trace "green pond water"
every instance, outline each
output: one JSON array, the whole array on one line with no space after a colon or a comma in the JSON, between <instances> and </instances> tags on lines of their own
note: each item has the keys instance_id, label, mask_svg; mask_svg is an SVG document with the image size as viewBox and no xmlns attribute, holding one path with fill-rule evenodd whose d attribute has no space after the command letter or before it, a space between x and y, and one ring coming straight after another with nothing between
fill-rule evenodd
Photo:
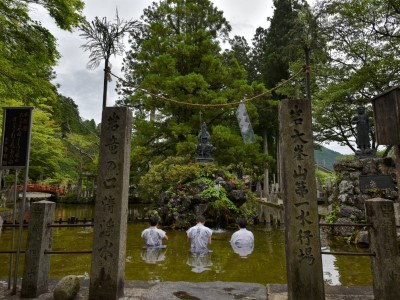
<instances>
[{"instance_id":1,"label":"green pond water","mask_svg":"<svg viewBox=\"0 0 400 300\"><path fill-rule=\"evenodd\" d=\"M255 238L255 247L253 252L246 257L242 257L234 252L229 243L230 237L235 230L215 230L212 237L211 253L205 257L192 257L185 231L174 231L168 228L163 228L168 234L167 248L155 253L150 253L143 249L143 242L140 237L141 231L147 227L147 223L128 223L125 280L163 281L188 281L195 282L218 281L252 282L261 284L272 283L286 283L286 275L284 241L284 228L273 228L268 225L248 226L249 230L253 231ZM370 258L366 257L323 255L324 278L327 284L348 286L357 285L371 285ZM53 228L53 250L66 251L91 250L93 231L91 227L81 227L77 228ZM50 277L59 278L71 274L89 277L91 260L91 254L54 254L51 258ZM90 219L94 216L94 207L87 205L57 205L56 212L56 219L62 218L64 220L72 216ZM11 250L12 229L3 229L0 233L0 250ZM0 254L0 278L7 279L9 272L10 254ZM129 217L134 218L143 216L143 206L129 206ZM362 251L353 247L329 245L323 251ZM21 253L20 266L20 276L24 265L24 255ZM25 249L25 242L27 231L24 229L22 249ZM17 230L14 238L17 240Z\"/></svg>"}]
</instances>

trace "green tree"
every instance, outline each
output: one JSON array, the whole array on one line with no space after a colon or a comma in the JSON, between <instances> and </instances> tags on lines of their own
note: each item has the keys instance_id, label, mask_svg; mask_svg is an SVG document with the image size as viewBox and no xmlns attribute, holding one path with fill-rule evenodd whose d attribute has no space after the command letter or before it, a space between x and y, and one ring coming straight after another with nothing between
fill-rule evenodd
<instances>
[{"instance_id":1,"label":"green tree","mask_svg":"<svg viewBox=\"0 0 400 300\"><path fill-rule=\"evenodd\" d=\"M231 28L221 12L208 0L173 0L154 3L145 9L142 17L143 25L142 29L131 36L131 48L124 62L125 80L119 82L122 99L117 103L135 108L133 146L132 150L134 174L144 174L150 166L163 160L167 157L176 155L189 156L194 160L195 148L201 123L205 121L212 136L212 142L217 142L213 137L214 127L218 125L230 128L237 138L237 142L244 148L234 111L238 107L229 104L254 95L264 88L256 84L249 86L246 81L246 73L231 51L222 52L219 41L227 38ZM254 122L258 121L258 114L253 105L249 103L248 108ZM218 141L218 153L226 151L232 144ZM231 164L240 161L242 157L230 157ZM202 107L198 105L221 105L226 106L216 107ZM217 161L223 156L216 154Z\"/></svg>"},{"instance_id":2,"label":"green tree","mask_svg":"<svg viewBox=\"0 0 400 300\"><path fill-rule=\"evenodd\" d=\"M83 2L79 0L65 1L60 1L48 0L42 1L2 0L0 4L0 94L1 99L10 98L21 99L25 105L33 105L47 101L55 101L55 87L49 82L54 76L52 68L54 67L59 56L56 46L56 40L52 34L38 22L30 18L29 12L32 8L31 4L36 4L44 7L55 20L58 26L63 29L70 30L79 23L80 13L83 7Z\"/></svg>"},{"instance_id":3,"label":"green tree","mask_svg":"<svg viewBox=\"0 0 400 300\"><path fill-rule=\"evenodd\" d=\"M297 42L296 36L299 32L298 31L297 22L300 9L307 4L301 4L296 0L273 0L275 9L272 18L269 19L270 25L265 35L265 46L264 60L263 64L265 64L264 69L266 72L262 74L262 78L267 88L271 89L279 82L290 77L289 67L290 63L299 59L299 57L303 57L302 48Z\"/></svg>"},{"instance_id":4,"label":"green tree","mask_svg":"<svg viewBox=\"0 0 400 300\"><path fill-rule=\"evenodd\" d=\"M234 36L234 38L229 40L230 45L235 57L240 65L244 67L248 74L248 82L250 83L254 80L252 74L252 69L254 66L251 59L250 54L251 47L248 44L246 39L242 36Z\"/></svg>"},{"instance_id":5,"label":"green tree","mask_svg":"<svg viewBox=\"0 0 400 300\"><path fill-rule=\"evenodd\" d=\"M57 102L53 104L54 118L57 123L60 124L62 132L62 137L66 137L70 133L79 134L84 135L91 134L99 136L100 134L97 128L97 126L94 120L82 120L81 116L80 116L78 107L73 99L62 95L58 95Z\"/></svg>"},{"instance_id":6,"label":"green tree","mask_svg":"<svg viewBox=\"0 0 400 300\"><path fill-rule=\"evenodd\" d=\"M56 46L56 39L49 31L38 22L31 18L30 12L38 5L44 7L60 28L71 31L80 22L83 2L79 0L45 0L41 1L17 0L2 0L0 4L0 100L1 106L34 106L29 175L31 180L64 184L71 179L76 181L78 177L77 164L78 160L68 147L65 137L72 132L91 136L80 137L86 141L90 141L94 137L98 140L97 135L89 134L90 131L97 131L94 120L82 122L76 105L73 100L57 94L56 87L49 81L55 77L53 69L59 56ZM89 150L97 149L92 146ZM91 168L94 163L86 168Z\"/></svg>"},{"instance_id":7,"label":"green tree","mask_svg":"<svg viewBox=\"0 0 400 300\"><path fill-rule=\"evenodd\" d=\"M398 29L399 19L399 5L397 1L344 0L346 1L327 0L322 2L318 8L320 26L327 41L327 48L329 55L329 61L316 73L320 91L314 98L314 113L318 134L318 139L325 142L334 141L349 147L354 151L356 150L352 143L355 137L354 126L351 122L351 117L355 114L357 105L366 105L368 113L372 116L370 101L373 97L387 89L400 83L398 75L400 70ZM372 148L376 148L376 144L373 138Z\"/></svg>"},{"instance_id":8,"label":"green tree","mask_svg":"<svg viewBox=\"0 0 400 300\"><path fill-rule=\"evenodd\" d=\"M54 182L61 183L65 183L67 178L71 177L68 171L74 164L74 161L70 159L67 154L67 150L61 139L61 132L60 127L52 118L51 108L45 105L41 105L33 109L32 131L30 152L29 173L29 178L34 182L50 179ZM10 107L16 107L23 106L23 102L16 100L4 100L3 105ZM2 122L3 114L0 117L0 122Z\"/></svg>"},{"instance_id":9,"label":"green tree","mask_svg":"<svg viewBox=\"0 0 400 300\"><path fill-rule=\"evenodd\" d=\"M258 27L253 38L253 47L248 53L250 60L248 64L248 81L254 80L263 83L267 89L274 89L280 82L289 78L291 74L290 65L302 56L302 46L295 40L300 30L298 23L299 11L307 5L296 0L276 0L273 2L275 7L273 16L269 19L270 23L270 27L266 29ZM253 127L255 131L262 139L263 151L268 158L277 157L278 130L278 100L287 97L281 90L272 90L272 99L265 101L258 101L255 103L257 112L260 116L258 126ZM265 165L264 172L264 188L268 191L269 181L269 171L276 172L276 166L274 160L270 159L268 164ZM245 46L241 46L239 54L245 50ZM238 51L234 48L233 49L237 55Z\"/></svg>"}]
</instances>

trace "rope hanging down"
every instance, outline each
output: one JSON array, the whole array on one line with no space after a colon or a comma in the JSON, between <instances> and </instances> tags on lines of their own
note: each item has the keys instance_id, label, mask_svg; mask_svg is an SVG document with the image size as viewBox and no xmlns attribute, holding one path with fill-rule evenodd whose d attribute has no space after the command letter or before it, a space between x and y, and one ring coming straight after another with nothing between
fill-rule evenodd
<instances>
[{"instance_id":1,"label":"rope hanging down","mask_svg":"<svg viewBox=\"0 0 400 300\"><path fill-rule=\"evenodd\" d=\"M109 68L108 70L107 68L108 74L116 78L122 82L127 86L143 92L151 96L167 101L178 104L183 105L198 107L220 107L233 106L237 105L254 100L263 96L270 95L272 91L276 90L290 82L300 74L302 73L306 73L310 72L310 66L303 66L300 70L293 75L287 79L278 84L273 88L263 93L257 95L250 98L246 98L239 101L227 103L211 104L190 103L168 98L160 95L155 94L132 83L128 82L120 77L111 72Z\"/></svg>"}]
</instances>

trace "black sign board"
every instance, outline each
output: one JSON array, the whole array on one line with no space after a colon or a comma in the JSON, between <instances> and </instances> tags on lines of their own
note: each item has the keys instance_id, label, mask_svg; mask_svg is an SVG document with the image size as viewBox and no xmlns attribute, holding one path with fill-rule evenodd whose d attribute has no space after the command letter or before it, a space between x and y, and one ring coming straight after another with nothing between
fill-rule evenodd
<instances>
[{"instance_id":1,"label":"black sign board","mask_svg":"<svg viewBox=\"0 0 400 300\"><path fill-rule=\"evenodd\" d=\"M368 190L371 190L375 189L379 190L390 189L395 190L395 183L392 176L390 175L361 175L363 176L359 176L359 180L360 190L363 192L368 192Z\"/></svg>"},{"instance_id":2,"label":"black sign board","mask_svg":"<svg viewBox=\"0 0 400 300\"><path fill-rule=\"evenodd\" d=\"M26 167L28 162L29 156L30 141L31 135L32 113L33 107L10 107L4 108L3 129L0 168L7 169L14 169Z\"/></svg>"}]
</instances>

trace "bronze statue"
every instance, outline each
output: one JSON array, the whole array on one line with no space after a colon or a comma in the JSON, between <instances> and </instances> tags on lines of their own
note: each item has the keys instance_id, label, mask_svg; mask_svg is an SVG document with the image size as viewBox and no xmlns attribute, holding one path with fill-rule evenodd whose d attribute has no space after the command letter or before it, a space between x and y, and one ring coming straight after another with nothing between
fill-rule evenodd
<instances>
[{"instance_id":1,"label":"bronze statue","mask_svg":"<svg viewBox=\"0 0 400 300\"><path fill-rule=\"evenodd\" d=\"M353 116L352 121L353 124L357 124L356 125L357 138L356 136L357 147L362 150L369 149L371 148L371 146L369 137L370 127L370 122L369 118L365 113L365 108L362 106L358 106L357 111L359 111L357 115Z\"/></svg>"},{"instance_id":2,"label":"bronze statue","mask_svg":"<svg viewBox=\"0 0 400 300\"><path fill-rule=\"evenodd\" d=\"M206 124L203 122L202 126L201 131L198 135L198 143L196 148L196 152L198 156L196 159L197 162L212 162L213 160L211 156L211 155L216 149L211 143L211 137L207 130Z\"/></svg>"},{"instance_id":3,"label":"bronze statue","mask_svg":"<svg viewBox=\"0 0 400 300\"><path fill-rule=\"evenodd\" d=\"M364 106L358 106L357 109L358 114L354 116L351 120L353 124L356 124L356 131L357 137L356 135L357 148L361 150L356 152L356 156L371 157L375 157L375 151L371 149L370 137L370 133L372 124L372 120L366 115Z\"/></svg>"}]
</instances>

